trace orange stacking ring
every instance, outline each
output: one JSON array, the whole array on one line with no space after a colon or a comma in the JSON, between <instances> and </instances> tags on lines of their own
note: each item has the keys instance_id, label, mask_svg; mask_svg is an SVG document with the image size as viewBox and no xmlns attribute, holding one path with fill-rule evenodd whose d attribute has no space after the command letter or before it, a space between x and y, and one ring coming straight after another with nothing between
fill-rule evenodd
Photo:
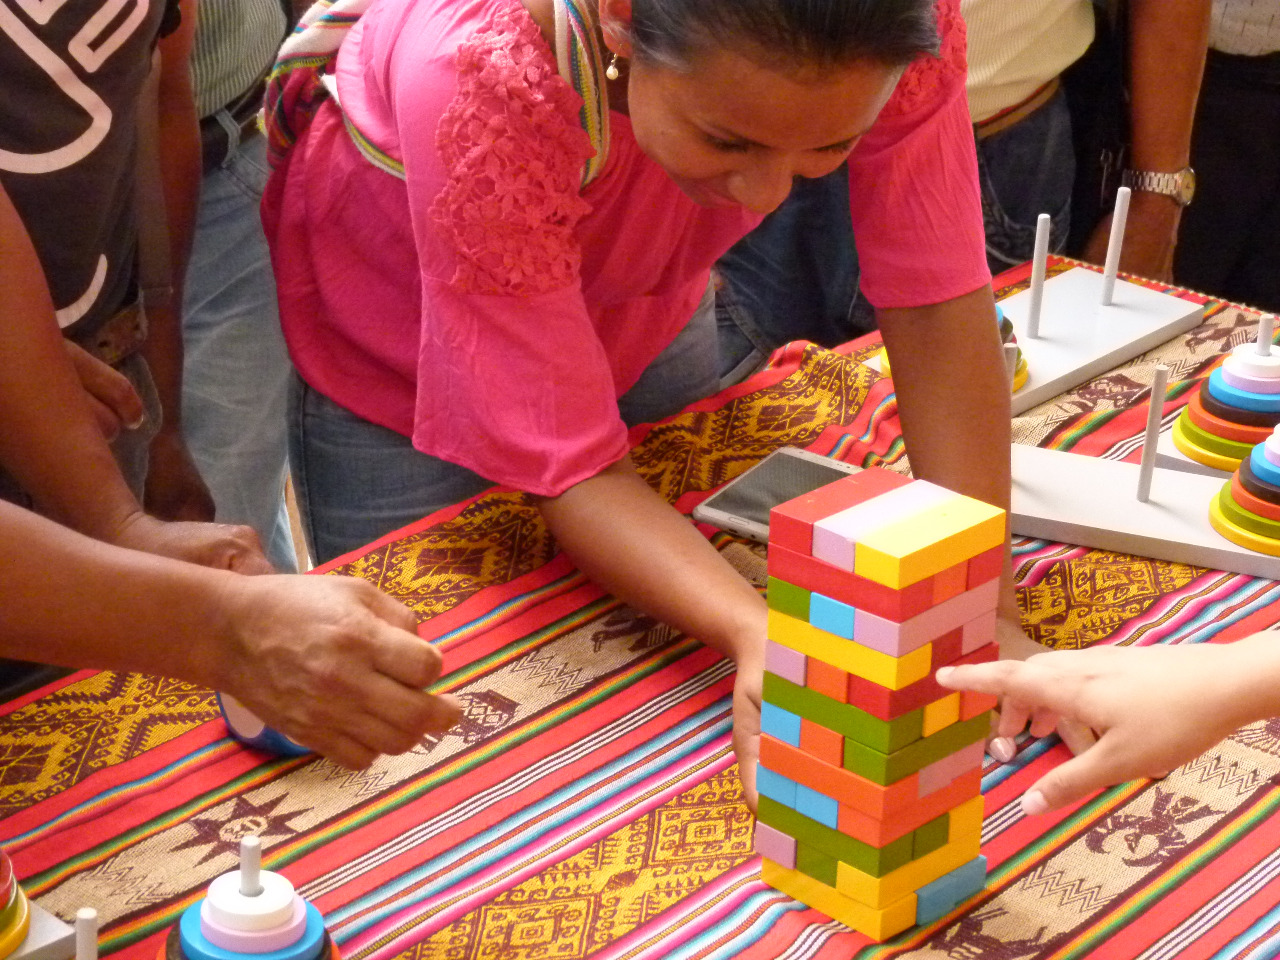
<instances>
[{"instance_id":1,"label":"orange stacking ring","mask_svg":"<svg viewBox=\"0 0 1280 960\"><path fill-rule=\"evenodd\" d=\"M1206 411L1198 391L1187 404L1187 414L1192 423L1207 433L1224 439L1253 444L1264 442L1273 432L1272 428L1229 421Z\"/></svg>"},{"instance_id":2,"label":"orange stacking ring","mask_svg":"<svg viewBox=\"0 0 1280 960\"><path fill-rule=\"evenodd\" d=\"M1271 520L1280 521L1280 504L1272 503L1262 499L1245 489L1240 480L1238 472L1232 474L1230 491L1232 499L1242 508L1261 517Z\"/></svg>"}]
</instances>

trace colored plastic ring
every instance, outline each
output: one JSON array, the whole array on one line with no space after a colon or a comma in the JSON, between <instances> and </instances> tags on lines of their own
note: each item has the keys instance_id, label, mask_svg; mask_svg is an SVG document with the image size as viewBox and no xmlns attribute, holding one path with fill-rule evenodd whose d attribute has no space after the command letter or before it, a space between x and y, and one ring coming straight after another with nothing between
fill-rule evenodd
<instances>
[{"instance_id":1,"label":"colored plastic ring","mask_svg":"<svg viewBox=\"0 0 1280 960\"><path fill-rule=\"evenodd\" d=\"M1025 360L1020 360L1015 372L1012 384L1012 391L1016 392L1021 389L1026 385L1028 378L1028 368Z\"/></svg>"},{"instance_id":2,"label":"colored plastic ring","mask_svg":"<svg viewBox=\"0 0 1280 960\"><path fill-rule=\"evenodd\" d=\"M1224 538L1238 545L1257 552L1272 556L1280 556L1280 541L1258 536L1236 525L1223 516L1216 498L1210 501L1209 510L1210 525Z\"/></svg>"},{"instance_id":3,"label":"colored plastic ring","mask_svg":"<svg viewBox=\"0 0 1280 960\"><path fill-rule=\"evenodd\" d=\"M14 883L10 888L10 893L3 909L0 909L0 931L7 929L14 921L20 907L20 887Z\"/></svg>"},{"instance_id":4,"label":"colored plastic ring","mask_svg":"<svg viewBox=\"0 0 1280 960\"><path fill-rule=\"evenodd\" d=\"M1236 406L1222 402L1212 395L1203 384L1198 392L1202 405L1207 412L1225 420L1250 426L1273 427L1280 423L1280 413L1275 413L1246 410Z\"/></svg>"},{"instance_id":5,"label":"colored plastic ring","mask_svg":"<svg viewBox=\"0 0 1280 960\"><path fill-rule=\"evenodd\" d=\"M6 856L0 868L0 901L9 904L12 900L14 890L18 885L11 863Z\"/></svg>"},{"instance_id":6,"label":"colored plastic ring","mask_svg":"<svg viewBox=\"0 0 1280 960\"><path fill-rule=\"evenodd\" d=\"M1250 457L1241 462L1237 474L1243 487L1255 496L1264 501L1280 505L1280 486L1257 477L1252 468Z\"/></svg>"},{"instance_id":7,"label":"colored plastic ring","mask_svg":"<svg viewBox=\"0 0 1280 960\"><path fill-rule=\"evenodd\" d=\"M1224 438L1198 427L1188 415L1182 425L1184 436L1201 448L1233 459L1237 462L1247 456L1258 443L1244 442ZM1179 420L1185 419L1180 415Z\"/></svg>"},{"instance_id":8,"label":"colored plastic ring","mask_svg":"<svg viewBox=\"0 0 1280 960\"><path fill-rule=\"evenodd\" d=\"M1280 504L1271 503L1256 496L1245 488L1241 482L1239 470L1231 477L1231 495L1233 500L1244 509L1259 516L1280 522Z\"/></svg>"},{"instance_id":9,"label":"colored plastic ring","mask_svg":"<svg viewBox=\"0 0 1280 960\"><path fill-rule=\"evenodd\" d=\"M1206 411L1203 404L1202 393L1196 392L1184 408L1184 415L1194 424L1207 433L1230 440L1253 444L1262 442L1272 434L1272 428L1265 426L1254 426L1227 420Z\"/></svg>"},{"instance_id":10,"label":"colored plastic ring","mask_svg":"<svg viewBox=\"0 0 1280 960\"><path fill-rule=\"evenodd\" d=\"M275 872L264 870L260 872L261 893L252 897L242 894L239 889L240 875L237 870L217 876L209 886L202 910L220 927L243 932L270 930L287 924L293 915L295 894L294 888L287 878Z\"/></svg>"},{"instance_id":11,"label":"colored plastic ring","mask_svg":"<svg viewBox=\"0 0 1280 960\"><path fill-rule=\"evenodd\" d=\"M259 954L282 950L294 944L304 933L306 921L305 901L295 893L292 916L286 923L280 926L264 930L246 931L225 927L208 915L208 911L203 909L209 901L204 901L200 918L200 929L205 938L214 945L236 953Z\"/></svg>"},{"instance_id":12,"label":"colored plastic ring","mask_svg":"<svg viewBox=\"0 0 1280 960\"><path fill-rule=\"evenodd\" d=\"M1273 485L1280 486L1280 467L1270 462L1266 457L1263 445L1260 444L1254 447L1248 458L1252 474L1258 479Z\"/></svg>"},{"instance_id":13,"label":"colored plastic ring","mask_svg":"<svg viewBox=\"0 0 1280 960\"><path fill-rule=\"evenodd\" d=\"M1271 394L1280 393L1280 376L1261 377L1253 375L1241 369L1237 358L1229 355L1221 368L1224 382L1233 387L1244 391L1263 394Z\"/></svg>"},{"instance_id":14,"label":"colored plastic ring","mask_svg":"<svg viewBox=\"0 0 1280 960\"><path fill-rule=\"evenodd\" d=\"M1280 522L1269 520L1250 511L1232 498L1229 480L1218 493L1218 503L1223 516L1238 526L1255 534L1280 541Z\"/></svg>"},{"instance_id":15,"label":"colored plastic ring","mask_svg":"<svg viewBox=\"0 0 1280 960\"><path fill-rule=\"evenodd\" d=\"M178 926L181 940L181 948L187 960L246 960L242 954L219 947L207 940L201 931L200 908L196 903L182 913ZM255 960L315 960L321 955L327 934L319 911L311 903L305 903L306 922L303 934L297 941L286 948L256 955Z\"/></svg>"},{"instance_id":16,"label":"colored plastic ring","mask_svg":"<svg viewBox=\"0 0 1280 960\"><path fill-rule=\"evenodd\" d=\"M1223 365L1229 362L1236 371L1253 377L1268 379L1280 378L1280 352L1273 346L1269 355L1258 354L1256 342L1249 342L1235 347Z\"/></svg>"},{"instance_id":17,"label":"colored plastic ring","mask_svg":"<svg viewBox=\"0 0 1280 960\"><path fill-rule=\"evenodd\" d=\"M19 886L15 884L16 902L16 912L15 919L0 932L0 958L7 957L21 947L26 938L30 922L30 907L26 897Z\"/></svg>"},{"instance_id":18,"label":"colored plastic ring","mask_svg":"<svg viewBox=\"0 0 1280 960\"><path fill-rule=\"evenodd\" d=\"M1224 380L1221 368L1212 371L1207 381L1208 390L1217 399L1230 405L1257 412L1280 413L1280 394L1266 394L1239 389L1230 385Z\"/></svg>"},{"instance_id":19,"label":"colored plastic ring","mask_svg":"<svg viewBox=\"0 0 1280 960\"><path fill-rule=\"evenodd\" d=\"M163 944L158 951L155 960L188 960L183 952L180 923L175 923L170 929L170 931ZM326 931L321 956L328 950L329 960L341 960L341 956L337 946ZM238 960L248 960L242 957Z\"/></svg>"},{"instance_id":20,"label":"colored plastic ring","mask_svg":"<svg viewBox=\"0 0 1280 960\"><path fill-rule=\"evenodd\" d=\"M313 752L277 730L267 726L249 710L228 694L217 693L217 701L230 735L243 744L272 753L287 756L303 756Z\"/></svg>"},{"instance_id":21,"label":"colored plastic ring","mask_svg":"<svg viewBox=\"0 0 1280 960\"><path fill-rule=\"evenodd\" d=\"M1171 434L1172 441L1177 449L1190 459L1208 466L1227 472L1233 472L1241 462L1233 458L1223 456L1201 448L1189 439L1183 432L1184 421L1180 416L1175 422Z\"/></svg>"}]
</instances>

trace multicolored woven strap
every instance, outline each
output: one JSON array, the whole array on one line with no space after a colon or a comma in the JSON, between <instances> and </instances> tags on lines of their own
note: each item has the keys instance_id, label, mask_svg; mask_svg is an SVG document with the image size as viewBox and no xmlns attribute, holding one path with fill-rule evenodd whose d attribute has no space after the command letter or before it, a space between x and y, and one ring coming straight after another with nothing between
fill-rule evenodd
<instances>
[{"instance_id":1,"label":"multicolored woven strap","mask_svg":"<svg viewBox=\"0 0 1280 960\"><path fill-rule=\"evenodd\" d=\"M323 101L330 97L341 107L329 68L349 30L374 0L319 0L310 7L282 46L269 76L261 124L268 139L268 159L273 168L280 165ZM608 107L601 53L597 42L591 0L555 0L556 54L559 73L584 100L579 120L596 152L584 165L582 184L584 188L601 172L607 159L609 143ZM356 147L373 165L402 180L405 176L403 162L384 151L359 130L344 111L344 123Z\"/></svg>"}]
</instances>

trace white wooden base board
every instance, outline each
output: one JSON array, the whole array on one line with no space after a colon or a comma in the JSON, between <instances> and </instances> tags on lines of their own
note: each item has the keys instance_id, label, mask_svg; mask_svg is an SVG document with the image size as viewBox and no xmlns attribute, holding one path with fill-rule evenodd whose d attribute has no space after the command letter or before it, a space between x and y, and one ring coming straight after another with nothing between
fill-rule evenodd
<instances>
[{"instance_id":1,"label":"white wooden base board","mask_svg":"<svg viewBox=\"0 0 1280 960\"><path fill-rule=\"evenodd\" d=\"M30 912L30 923L26 938L14 953L10 954L7 960L71 960L75 954L75 928L29 900Z\"/></svg>"},{"instance_id":2,"label":"white wooden base board","mask_svg":"<svg viewBox=\"0 0 1280 960\"><path fill-rule=\"evenodd\" d=\"M1014 534L1280 580L1280 557L1267 556L1230 543L1211 528L1208 519L1209 502L1219 494L1224 478L1156 467L1147 504L1136 500L1139 465L1014 444L1012 450L1013 491L1010 523Z\"/></svg>"},{"instance_id":3,"label":"white wooden base board","mask_svg":"<svg viewBox=\"0 0 1280 960\"><path fill-rule=\"evenodd\" d=\"M1015 416L1124 363L1202 323L1203 306L1123 280L1116 280L1112 306L1101 306L1103 274L1079 266L1045 281L1038 338L1031 338L1026 333L1031 291L1026 290L999 302L1012 324L1030 374L1026 385L1011 396Z\"/></svg>"}]
</instances>

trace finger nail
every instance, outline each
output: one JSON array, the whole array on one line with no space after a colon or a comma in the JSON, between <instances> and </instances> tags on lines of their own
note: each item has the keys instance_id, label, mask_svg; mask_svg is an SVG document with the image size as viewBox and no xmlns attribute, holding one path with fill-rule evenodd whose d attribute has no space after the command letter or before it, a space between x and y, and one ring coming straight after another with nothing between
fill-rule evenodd
<instances>
[{"instance_id":1,"label":"finger nail","mask_svg":"<svg viewBox=\"0 0 1280 960\"><path fill-rule=\"evenodd\" d=\"M936 678L937 682L943 685L947 685L947 680L951 677L954 672L954 667L947 666L939 668L936 672Z\"/></svg>"},{"instance_id":2,"label":"finger nail","mask_svg":"<svg viewBox=\"0 0 1280 960\"><path fill-rule=\"evenodd\" d=\"M992 740L988 747L988 753L994 758L1002 763L1007 763L1013 759L1016 755L1016 746L1010 738L1000 737Z\"/></svg>"},{"instance_id":3,"label":"finger nail","mask_svg":"<svg viewBox=\"0 0 1280 960\"><path fill-rule=\"evenodd\" d=\"M1023 794L1021 801L1021 807L1024 814L1028 816L1037 816L1043 814L1049 809L1049 805L1043 794L1038 790L1033 789Z\"/></svg>"},{"instance_id":4,"label":"finger nail","mask_svg":"<svg viewBox=\"0 0 1280 960\"><path fill-rule=\"evenodd\" d=\"M136 418L138 419L125 425L127 430L136 430L142 427L146 419L145 413Z\"/></svg>"}]
</instances>

